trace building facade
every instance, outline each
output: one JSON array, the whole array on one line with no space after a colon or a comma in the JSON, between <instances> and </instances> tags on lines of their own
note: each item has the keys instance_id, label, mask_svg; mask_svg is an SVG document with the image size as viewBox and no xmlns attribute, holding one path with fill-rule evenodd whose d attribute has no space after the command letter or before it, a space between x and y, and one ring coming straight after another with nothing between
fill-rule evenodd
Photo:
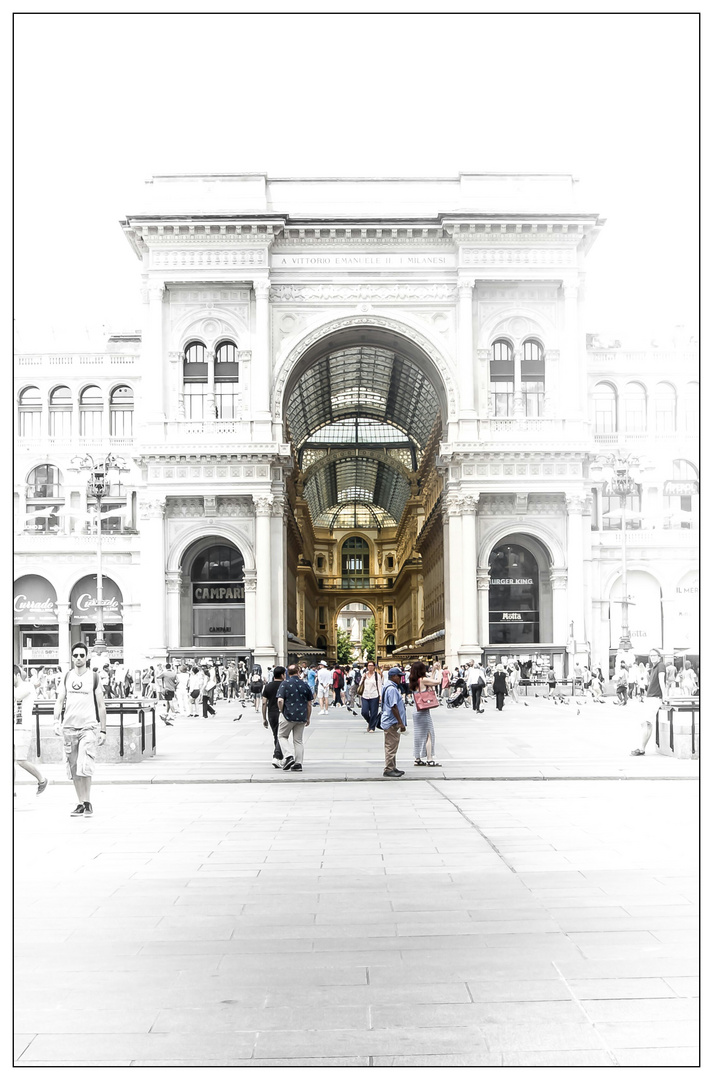
<instances>
[{"instance_id":1,"label":"building facade","mask_svg":"<svg viewBox=\"0 0 713 1080\"><path fill-rule=\"evenodd\" d=\"M354 606L374 615L378 658L440 657L453 664L475 657L537 657L565 675L577 658L606 663L620 631L622 531L606 488L591 469L598 457L626 447L642 457L645 475L625 517L632 643L698 652L690 616L697 602L697 358L689 348L631 353L587 343L584 302L586 255L604 222L577 208L570 176L463 175L451 180L272 180L263 175L156 176L146 187L144 205L120 223L136 256L143 319L140 332L112 336L103 354L20 354L15 361L17 432L15 466L15 652L22 664L68 664L71 641L82 636L91 646L97 625L96 519L90 515L82 455L120 455L126 468L111 471L101 519L103 619L110 656L138 666L170 656L243 656L264 666L292 656L335 656L337 626L355 625Z\"/></svg>"}]
</instances>

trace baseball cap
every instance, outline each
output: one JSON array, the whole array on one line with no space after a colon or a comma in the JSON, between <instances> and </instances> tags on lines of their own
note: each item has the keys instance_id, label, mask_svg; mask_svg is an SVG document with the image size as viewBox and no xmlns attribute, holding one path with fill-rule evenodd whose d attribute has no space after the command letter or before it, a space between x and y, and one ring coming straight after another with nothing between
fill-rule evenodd
<instances>
[{"instance_id":1,"label":"baseball cap","mask_svg":"<svg viewBox=\"0 0 713 1080\"><path fill-rule=\"evenodd\" d=\"M388 673L388 677L390 678L395 675L402 676L404 672L398 667L392 667Z\"/></svg>"}]
</instances>

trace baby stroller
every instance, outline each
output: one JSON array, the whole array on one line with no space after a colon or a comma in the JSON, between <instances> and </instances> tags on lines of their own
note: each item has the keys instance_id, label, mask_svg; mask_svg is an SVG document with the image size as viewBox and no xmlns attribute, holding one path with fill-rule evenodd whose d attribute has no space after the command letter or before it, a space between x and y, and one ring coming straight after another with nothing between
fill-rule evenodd
<instances>
[{"instance_id":1,"label":"baby stroller","mask_svg":"<svg viewBox=\"0 0 713 1080\"><path fill-rule=\"evenodd\" d=\"M465 679L459 678L452 682L452 692L450 698L446 701L447 708L457 708L464 704L468 705L468 697Z\"/></svg>"}]
</instances>

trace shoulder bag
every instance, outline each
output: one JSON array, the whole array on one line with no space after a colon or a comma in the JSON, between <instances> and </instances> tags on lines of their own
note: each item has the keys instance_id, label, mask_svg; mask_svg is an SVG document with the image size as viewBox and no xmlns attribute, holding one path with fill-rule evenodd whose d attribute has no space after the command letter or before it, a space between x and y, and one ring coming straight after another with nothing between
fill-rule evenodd
<instances>
[{"instance_id":1,"label":"shoulder bag","mask_svg":"<svg viewBox=\"0 0 713 1080\"><path fill-rule=\"evenodd\" d=\"M422 691L416 691L413 695L415 706L419 711L425 711L437 707L439 703L438 697L432 688Z\"/></svg>"}]
</instances>

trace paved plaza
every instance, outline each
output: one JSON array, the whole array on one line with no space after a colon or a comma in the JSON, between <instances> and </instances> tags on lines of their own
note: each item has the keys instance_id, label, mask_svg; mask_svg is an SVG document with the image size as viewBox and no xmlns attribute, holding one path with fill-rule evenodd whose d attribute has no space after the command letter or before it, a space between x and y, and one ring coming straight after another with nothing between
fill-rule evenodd
<instances>
[{"instance_id":1,"label":"paved plaza","mask_svg":"<svg viewBox=\"0 0 713 1080\"><path fill-rule=\"evenodd\" d=\"M414 769L410 731L398 752L404 780L383 779L383 737L365 734L362 718L334 709L309 727L303 775L277 773L270 765L270 740L254 712L219 702L217 718L161 725L157 758L136 764L101 765L93 788L94 818L70 819L75 796L59 765L43 766L52 783L40 799L20 777L15 811L16 1061L19 1066L428 1066L451 1065L694 1066L698 1061L697 919L698 763L661 757L628 758L636 739L636 706L559 706L531 701L528 707L507 702L504 713L437 710L437 769Z\"/></svg>"}]
</instances>

